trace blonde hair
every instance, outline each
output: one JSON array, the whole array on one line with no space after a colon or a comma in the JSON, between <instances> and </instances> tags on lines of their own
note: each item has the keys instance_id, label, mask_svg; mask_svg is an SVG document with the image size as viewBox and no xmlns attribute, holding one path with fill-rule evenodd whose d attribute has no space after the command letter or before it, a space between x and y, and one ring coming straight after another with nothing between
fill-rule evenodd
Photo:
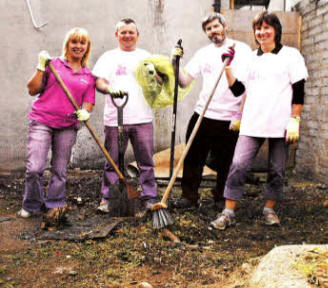
<instances>
[{"instance_id":1,"label":"blonde hair","mask_svg":"<svg viewBox=\"0 0 328 288\"><path fill-rule=\"evenodd\" d=\"M90 56L91 48L91 40L88 33L84 28L76 27L68 31L65 38L63 45L63 56L66 60L67 58L69 41L74 40L80 41L83 40L87 41L88 46L86 51L81 61L81 65L82 67L86 66Z\"/></svg>"}]
</instances>

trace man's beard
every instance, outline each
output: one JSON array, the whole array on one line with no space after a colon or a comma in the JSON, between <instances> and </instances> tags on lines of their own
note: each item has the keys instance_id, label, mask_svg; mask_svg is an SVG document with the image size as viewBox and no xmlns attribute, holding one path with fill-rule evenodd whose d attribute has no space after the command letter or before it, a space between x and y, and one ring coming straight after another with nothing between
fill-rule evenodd
<instances>
[{"instance_id":1,"label":"man's beard","mask_svg":"<svg viewBox=\"0 0 328 288\"><path fill-rule=\"evenodd\" d=\"M215 44L223 44L226 38L226 33L224 32L222 33L216 33L214 34L210 37L208 38ZM217 37L218 36L220 37Z\"/></svg>"}]
</instances>

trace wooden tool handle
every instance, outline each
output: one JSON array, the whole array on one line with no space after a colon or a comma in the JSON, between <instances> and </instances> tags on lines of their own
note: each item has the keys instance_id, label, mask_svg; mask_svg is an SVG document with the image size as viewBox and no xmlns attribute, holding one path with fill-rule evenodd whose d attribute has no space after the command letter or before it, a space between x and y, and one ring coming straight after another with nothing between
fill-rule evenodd
<instances>
[{"instance_id":1,"label":"wooden tool handle","mask_svg":"<svg viewBox=\"0 0 328 288\"><path fill-rule=\"evenodd\" d=\"M175 181L179 171L186 156L194 139L199 128L206 111L212 98L214 94L218 84L221 78L225 68L229 59L230 58L226 58L223 63L223 66L218 77L209 97L208 98L206 103L196 123L188 140L185 148L179 160L176 168L164 193L161 202L166 204L168 198Z\"/></svg>"},{"instance_id":2,"label":"wooden tool handle","mask_svg":"<svg viewBox=\"0 0 328 288\"><path fill-rule=\"evenodd\" d=\"M108 152L102 143L103 142L99 139L91 125L88 121L84 121L85 124L94 139L104 154L107 159L111 164L118 175L120 179L126 180L124 176L120 171L113 160ZM80 108L62 80L58 73L50 61L48 65L48 66L63 90L71 102L75 109L75 110L79 110Z\"/></svg>"}]
</instances>

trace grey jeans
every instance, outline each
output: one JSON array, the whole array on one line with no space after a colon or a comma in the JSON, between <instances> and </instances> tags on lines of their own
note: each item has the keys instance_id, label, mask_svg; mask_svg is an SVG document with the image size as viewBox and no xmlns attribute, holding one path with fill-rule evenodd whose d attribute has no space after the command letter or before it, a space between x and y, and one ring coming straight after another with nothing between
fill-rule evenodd
<instances>
[{"instance_id":1,"label":"grey jeans","mask_svg":"<svg viewBox=\"0 0 328 288\"><path fill-rule=\"evenodd\" d=\"M238 200L242 197L244 190L244 185L246 180L247 172L250 168L259 150L266 138L261 138L245 136L239 136L236 146L232 163L230 169L224 192L224 198L232 200ZM284 138L268 138L269 144L269 150L268 173L267 181L264 192L264 198L267 200L277 200L280 198L283 191L283 187L286 165L288 146L286 143Z\"/></svg>"},{"instance_id":2,"label":"grey jeans","mask_svg":"<svg viewBox=\"0 0 328 288\"><path fill-rule=\"evenodd\" d=\"M67 165L69 162L72 148L76 140L77 130L75 127L70 127L59 129L55 129L34 120L29 122L28 145L28 152L26 164L25 186L24 197L22 207L29 212L39 212L42 205L44 204L48 208L53 208L60 207L65 205L65 189ZM47 156L51 146L52 157L51 160L51 178L49 183L47 196L44 198L42 183L42 176L46 166Z\"/></svg>"}]
</instances>

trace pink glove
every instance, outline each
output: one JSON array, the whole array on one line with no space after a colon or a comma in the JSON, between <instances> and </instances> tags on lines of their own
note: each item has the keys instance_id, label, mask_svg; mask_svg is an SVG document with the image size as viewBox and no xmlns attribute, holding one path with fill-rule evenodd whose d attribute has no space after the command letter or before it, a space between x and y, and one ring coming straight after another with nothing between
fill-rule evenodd
<instances>
[{"instance_id":1,"label":"pink glove","mask_svg":"<svg viewBox=\"0 0 328 288\"><path fill-rule=\"evenodd\" d=\"M233 45L232 47L231 45L228 49L228 51L222 54L221 58L224 63L224 61L226 58L230 58L229 59L227 63L227 66L230 66L231 63L234 58L235 52Z\"/></svg>"}]
</instances>

